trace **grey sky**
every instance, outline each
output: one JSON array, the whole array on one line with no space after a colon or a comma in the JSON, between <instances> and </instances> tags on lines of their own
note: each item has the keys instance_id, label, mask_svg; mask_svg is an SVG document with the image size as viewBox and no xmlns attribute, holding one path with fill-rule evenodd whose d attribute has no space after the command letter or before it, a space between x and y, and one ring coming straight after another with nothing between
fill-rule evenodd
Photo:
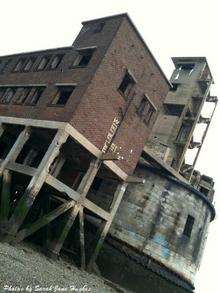
<instances>
[{"instance_id":1,"label":"grey sky","mask_svg":"<svg viewBox=\"0 0 220 293\"><path fill-rule=\"evenodd\" d=\"M206 56L208 60L215 82L211 93L219 96L220 86L220 66L219 61L220 43L218 38L219 32L219 15L220 5L218 0L189 0L181 1L173 0L125 1L121 0L101 1L95 0L91 1L55 0L18 0L0 0L0 32L1 38L0 55L71 45L81 27L81 21L124 12L128 12L140 32L169 79L173 68L170 56ZM218 273L219 269L218 265L220 258L220 221L218 215L216 220L211 225L207 244L201 268L197 276L197 293L217 293L219 288ZM220 111L220 105L217 110L197 165L198 169L210 176L214 177L216 182L216 192L215 197L217 214L220 214L220 199L218 199L220 188L219 154L218 156L220 137L218 123Z\"/></svg>"}]
</instances>

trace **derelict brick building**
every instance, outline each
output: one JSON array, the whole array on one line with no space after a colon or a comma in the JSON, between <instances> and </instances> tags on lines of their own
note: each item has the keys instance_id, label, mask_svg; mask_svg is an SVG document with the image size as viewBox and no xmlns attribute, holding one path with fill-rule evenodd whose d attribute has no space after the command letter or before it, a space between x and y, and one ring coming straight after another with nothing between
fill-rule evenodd
<instances>
[{"instance_id":1,"label":"derelict brick building","mask_svg":"<svg viewBox=\"0 0 220 293\"><path fill-rule=\"evenodd\" d=\"M2 238L12 242L18 242L26 238L41 244L48 253L59 254L61 250L69 254L84 267L93 268L96 260L103 275L117 283L136 292L146 292L146 288L151 288L149 292L185 292L193 290L194 275L199 265L209 223L214 217L215 212L212 203L214 180L193 170L212 117L201 117L201 110L206 102L217 103L217 97L210 97L210 89L213 79L205 58L173 58L176 69L169 82L127 14L116 16L85 22L73 45L68 47L0 57L0 111L1 129L0 146L2 185L0 212ZM206 128L201 142L193 142L193 134L197 123L204 123ZM188 148L197 148L197 155L192 166L185 164L185 154ZM98 253L109 230L109 235L98 258ZM120 268L121 273L114 274L115 267Z\"/></svg>"}]
</instances>

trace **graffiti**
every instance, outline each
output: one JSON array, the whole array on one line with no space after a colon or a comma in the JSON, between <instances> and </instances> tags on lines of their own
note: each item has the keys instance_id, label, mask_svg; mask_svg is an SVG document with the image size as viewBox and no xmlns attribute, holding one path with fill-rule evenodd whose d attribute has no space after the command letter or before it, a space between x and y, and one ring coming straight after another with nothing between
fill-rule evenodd
<instances>
[{"instance_id":1,"label":"graffiti","mask_svg":"<svg viewBox=\"0 0 220 293\"><path fill-rule=\"evenodd\" d=\"M110 128L109 133L108 131L107 137L105 141L104 145L102 149L103 154L104 153L110 148L110 149L112 152L116 152L117 148L117 145L113 143L112 142L112 141L117 130L120 123L120 120L116 117L115 117Z\"/></svg>"}]
</instances>

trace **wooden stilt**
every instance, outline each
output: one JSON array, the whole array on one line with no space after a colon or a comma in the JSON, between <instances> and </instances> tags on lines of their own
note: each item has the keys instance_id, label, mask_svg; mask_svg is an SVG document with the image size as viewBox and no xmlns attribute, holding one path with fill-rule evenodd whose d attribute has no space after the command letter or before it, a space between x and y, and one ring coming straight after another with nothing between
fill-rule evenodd
<instances>
[{"instance_id":1,"label":"wooden stilt","mask_svg":"<svg viewBox=\"0 0 220 293\"><path fill-rule=\"evenodd\" d=\"M32 205L36 197L45 181L49 171L50 166L59 153L60 148L65 141L67 140L68 134L62 130L59 130L55 136L47 151L42 160L35 174L32 178L23 196L18 203L12 216L9 222L9 234L15 235L26 216Z\"/></svg>"},{"instance_id":2,"label":"wooden stilt","mask_svg":"<svg viewBox=\"0 0 220 293\"><path fill-rule=\"evenodd\" d=\"M1 197L0 216L0 220L2 227L7 222L9 214L10 208L11 187L11 171L7 170L4 170L2 177L2 184Z\"/></svg>"},{"instance_id":3,"label":"wooden stilt","mask_svg":"<svg viewBox=\"0 0 220 293\"><path fill-rule=\"evenodd\" d=\"M103 223L100 228L100 236L98 242L92 255L89 262L88 266L88 270L92 270L98 255L100 250L102 246L106 236L108 232L110 227L118 208L126 189L127 185L127 183L120 183L117 188L115 193L113 199L110 209L111 218Z\"/></svg>"},{"instance_id":4,"label":"wooden stilt","mask_svg":"<svg viewBox=\"0 0 220 293\"><path fill-rule=\"evenodd\" d=\"M81 182L77 190L77 191L80 195L80 197L73 209L71 210L67 219L63 226L59 235L57 235L57 238L51 246L50 250L51 250L53 254L59 254L59 253L68 234L71 228L80 209L81 204L86 196L101 165L101 161L100 159L96 159L96 160L91 162L89 168L81 181ZM81 228L82 230L82 225Z\"/></svg>"},{"instance_id":5,"label":"wooden stilt","mask_svg":"<svg viewBox=\"0 0 220 293\"><path fill-rule=\"evenodd\" d=\"M79 212L79 220L80 236L80 243L81 259L81 269L85 269L86 265L85 252L85 243L84 226L84 210L82 206L81 205Z\"/></svg>"}]
</instances>

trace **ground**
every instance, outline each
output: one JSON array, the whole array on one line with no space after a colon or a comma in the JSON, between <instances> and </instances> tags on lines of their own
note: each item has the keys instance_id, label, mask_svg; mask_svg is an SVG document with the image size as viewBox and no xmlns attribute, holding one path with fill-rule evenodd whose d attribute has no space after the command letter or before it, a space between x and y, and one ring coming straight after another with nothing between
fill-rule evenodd
<instances>
[{"instance_id":1,"label":"ground","mask_svg":"<svg viewBox=\"0 0 220 293\"><path fill-rule=\"evenodd\" d=\"M80 292L97 292L101 293L110 292L118 292L118 290L114 289L108 285L106 281L98 276L81 271L73 265L64 260L53 260L45 256L36 249L26 244L16 246L0 243L0 292Z\"/></svg>"}]
</instances>

